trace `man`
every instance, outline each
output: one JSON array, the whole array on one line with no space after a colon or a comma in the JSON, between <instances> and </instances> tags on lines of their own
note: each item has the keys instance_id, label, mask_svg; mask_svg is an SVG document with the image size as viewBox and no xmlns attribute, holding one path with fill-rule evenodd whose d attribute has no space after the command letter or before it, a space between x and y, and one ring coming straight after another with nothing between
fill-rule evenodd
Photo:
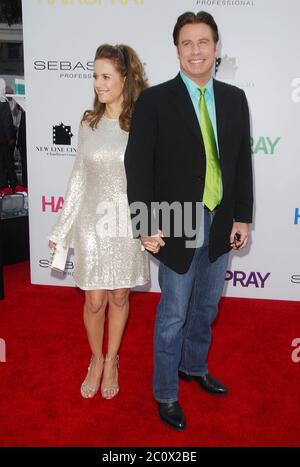
<instances>
[{"instance_id":1,"label":"man","mask_svg":"<svg viewBox=\"0 0 300 467\"><path fill-rule=\"evenodd\" d=\"M22 169L22 188L27 188L28 186L27 169L27 154L26 133L26 115L25 111L22 111L21 116L18 134L17 142L17 146L20 152Z\"/></svg>"},{"instance_id":2,"label":"man","mask_svg":"<svg viewBox=\"0 0 300 467\"><path fill-rule=\"evenodd\" d=\"M7 192L7 173L6 162L9 156L9 144L13 137L13 122L11 114L9 105L5 97L5 81L0 78L0 197ZM0 299L4 299L3 271L2 258L2 223L0 217Z\"/></svg>"},{"instance_id":3,"label":"man","mask_svg":"<svg viewBox=\"0 0 300 467\"><path fill-rule=\"evenodd\" d=\"M9 104L13 121L13 127L14 129L13 138L9 146L9 155L7 161L7 167L9 183L10 187L14 190L18 184L18 181L15 169L14 158L15 149L16 145L17 134L21 116L21 112L19 107L16 101L11 97L7 98ZM7 85L6 88L6 94L11 96L14 92L11 86Z\"/></svg>"},{"instance_id":4,"label":"man","mask_svg":"<svg viewBox=\"0 0 300 467\"><path fill-rule=\"evenodd\" d=\"M12 178L16 183L16 177L15 173L14 168L11 168L10 158L11 152L11 147L14 141L15 135L12 116L9 104L5 96L5 81L2 79L0 79L0 189L8 187L9 178L11 182Z\"/></svg>"},{"instance_id":5,"label":"man","mask_svg":"<svg viewBox=\"0 0 300 467\"><path fill-rule=\"evenodd\" d=\"M143 246L160 259L159 282L162 293L157 312L154 341L154 369L153 388L161 421L176 430L184 430L186 423L183 412L178 402L178 376L188 381L195 381L203 390L216 395L227 395L227 388L209 373L206 362L211 340L211 325L215 317L222 292L230 249L244 248L248 240L248 224L252 222L252 207L253 203L249 116L247 101L244 92L236 87L213 80L212 73L216 56L218 40L218 28L212 16L204 11L198 13L186 12L178 18L173 34L180 65L180 72L174 79L144 91L136 104L125 159L129 203L142 202L151 210L154 205L154 215L158 220L159 233L150 228L140 236ZM159 217L154 202L165 202L172 203L176 201L184 208L186 203L191 205L191 214L187 218L188 223L193 224L201 200L204 207L202 216L197 225L198 237L196 248L188 245L186 232L176 237L172 224L168 236L164 235L163 223L164 211Z\"/></svg>"}]
</instances>

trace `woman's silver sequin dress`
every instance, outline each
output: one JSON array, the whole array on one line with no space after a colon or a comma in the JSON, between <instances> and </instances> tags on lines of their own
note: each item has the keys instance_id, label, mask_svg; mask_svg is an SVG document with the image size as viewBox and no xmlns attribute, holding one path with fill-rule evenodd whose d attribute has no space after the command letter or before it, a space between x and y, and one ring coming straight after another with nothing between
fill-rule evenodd
<instances>
[{"instance_id":1,"label":"woman's silver sequin dress","mask_svg":"<svg viewBox=\"0 0 300 467\"><path fill-rule=\"evenodd\" d=\"M78 152L70 179L61 214L49 237L55 243L66 243L74 248L75 258L74 279L77 286L84 290L129 288L144 284L149 281L149 260L147 251L141 251L140 241L132 238L132 234L126 189L126 177L124 165L124 155L129 134L120 129L118 121L103 116L94 131L87 124L80 125L78 140Z\"/></svg>"}]
</instances>

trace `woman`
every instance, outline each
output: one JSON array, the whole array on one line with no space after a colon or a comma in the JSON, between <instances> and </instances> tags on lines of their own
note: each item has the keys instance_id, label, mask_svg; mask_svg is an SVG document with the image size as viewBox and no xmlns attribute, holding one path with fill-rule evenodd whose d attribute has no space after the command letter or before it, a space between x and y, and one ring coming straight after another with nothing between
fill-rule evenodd
<instances>
[{"instance_id":1,"label":"woman","mask_svg":"<svg viewBox=\"0 0 300 467\"><path fill-rule=\"evenodd\" d=\"M84 322L92 355L86 378L81 386L81 393L84 398L92 398L98 392L101 383L101 393L104 398L110 399L116 396L119 390L118 379L118 353L129 312L129 292L131 287L145 284L149 279L149 266L147 253L141 250L140 241L132 238L130 218L126 190L126 178L123 160L127 142L133 106L141 91L147 86L144 78L143 67L135 52L129 47L124 45L114 46L104 44L97 49L94 64L94 87L95 97L93 110L86 111L81 122L78 138L78 153L69 183L61 215L50 236L49 247L54 248L57 242L74 246L75 258L74 278L76 285L85 291ZM108 234L104 220L112 221L112 214L120 213L120 200L125 197L125 212L117 217L117 230ZM102 351L106 305L108 304L108 348L105 358ZM124 223L128 225L129 234L124 232ZM107 220L107 206L110 215Z\"/></svg>"}]
</instances>

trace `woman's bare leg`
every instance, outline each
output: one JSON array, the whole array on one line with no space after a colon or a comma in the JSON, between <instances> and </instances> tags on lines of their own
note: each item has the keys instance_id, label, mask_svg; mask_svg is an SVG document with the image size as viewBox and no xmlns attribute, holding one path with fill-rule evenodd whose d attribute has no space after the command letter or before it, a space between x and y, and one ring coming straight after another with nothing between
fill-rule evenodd
<instances>
[{"instance_id":1,"label":"woman's bare leg","mask_svg":"<svg viewBox=\"0 0 300 467\"><path fill-rule=\"evenodd\" d=\"M85 292L85 300L83 317L88 339L92 354L92 358L89 369L81 390L82 396L88 398L94 396L100 386L100 382L103 369L103 353L102 349L105 318L105 310L107 305L108 297L106 290L93 290Z\"/></svg>"},{"instance_id":2,"label":"woman's bare leg","mask_svg":"<svg viewBox=\"0 0 300 467\"><path fill-rule=\"evenodd\" d=\"M102 384L101 385L102 396L109 399L116 395L118 391L118 363L117 356L124 332L125 327L128 319L129 311L129 297L130 289L118 289L116 290L108 291L108 300L109 304L108 317L108 347L105 361Z\"/></svg>"}]
</instances>

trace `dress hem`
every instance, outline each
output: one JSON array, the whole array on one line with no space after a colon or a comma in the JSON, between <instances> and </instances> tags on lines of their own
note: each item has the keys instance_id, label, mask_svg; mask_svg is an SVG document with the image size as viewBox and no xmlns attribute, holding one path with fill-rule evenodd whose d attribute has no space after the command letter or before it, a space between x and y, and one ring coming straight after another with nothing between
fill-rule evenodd
<instances>
[{"instance_id":1,"label":"dress hem","mask_svg":"<svg viewBox=\"0 0 300 467\"><path fill-rule=\"evenodd\" d=\"M132 288L145 285L150 281L150 279L144 282L128 285L116 286L112 287L104 286L100 286L98 285L87 287L79 285L75 280L75 285L82 290L86 291L93 290L113 290L125 288L131 289Z\"/></svg>"}]
</instances>

